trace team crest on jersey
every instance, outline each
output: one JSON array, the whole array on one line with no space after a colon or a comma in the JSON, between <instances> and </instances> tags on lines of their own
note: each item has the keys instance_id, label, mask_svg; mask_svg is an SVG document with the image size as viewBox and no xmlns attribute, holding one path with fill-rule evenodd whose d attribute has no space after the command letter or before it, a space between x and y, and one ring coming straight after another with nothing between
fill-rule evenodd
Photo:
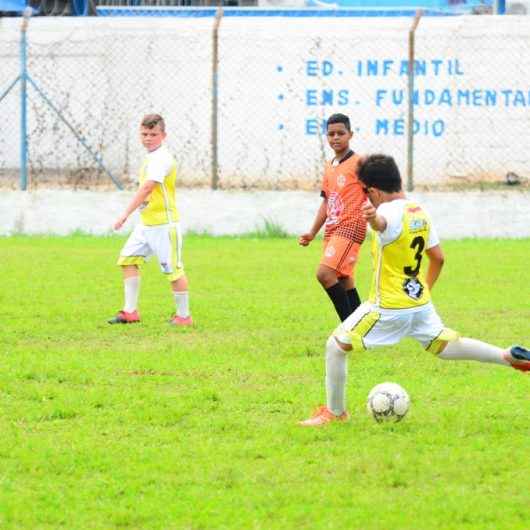
<instances>
[{"instance_id":1,"label":"team crest on jersey","mask_svg":"<svg viewBox=\"0 0 530 530\"><path fill-rule=\"evenodd\" d=\"M412 218L409 224L409 230L412 232L421 230L425 228L427 223L425 219L421 218Z\"/></svg>"},{"instance_id":2,"label":"team crest on jersey","mask_svg":"<svg viewBox=\"0 0 530 530\"><path fill-rule=\"evenodd\" d=\"M420 281L416 278L407 278L403 283L403 289L406 295L415 300L420 299L423 293L424 288Z\"/></svg>"},{"instance_id":3,"label":"team crest on jersey","mask_svg":"<svg viewBox=\"0 0 530 530\"><path fill-rule=\"evenodd\" d=\"M337 185L340 187L344 187L344 186L346 183L346 177L342 174L340 174L337 178Z\"/></svg>"},{"instance_id":4,"label":"team crest on jersey","mask_svg":"<svg viewBox=\"0 0 530 530\"><path fill-rule=\"evenodd\" d=\"M328 245L325 250L325 256L329 258L333 257L336 254L336 250L333 245Z\"/></svg>"}]
</instances>

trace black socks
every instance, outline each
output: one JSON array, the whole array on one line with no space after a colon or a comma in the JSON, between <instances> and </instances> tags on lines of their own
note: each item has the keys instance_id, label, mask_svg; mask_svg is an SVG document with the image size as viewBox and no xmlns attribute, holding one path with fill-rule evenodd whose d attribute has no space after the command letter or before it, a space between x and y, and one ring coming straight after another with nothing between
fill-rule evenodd
<instances>
[{"instance_id":1,"label":"black socks","mask_svg":"<svg viewBox=\"0 0 530 530\"><path fill-rule=\"evenodd\" d=\"M343 321L358 308L361 303L361 301L356 288L351 289L347 291L344 289L340 282L337 283L326 289L325 289L334 306L337 313L341 321Z\"/></svg>"},{"instance_id":2,"label":"black socks","mask_svg":"<svg viewBox=\"0 0 530 530\"><path fill-rule=\"evenodd\" d=\"M352 312L350 304L347 293L340 283L338 281L337 283L326 289L326 291L333 304L338 315L341 321L344 321Z\"/></svg>"},{"instance_id":3,"label":"black socks","mask_svg":"<svg viewBox=\"0 0 530 530\"><path fill-rule=\"evenodd\" d=\"M361 301L357 291L356 288L351 289L346 291L351 310L351 312L354 312L361 303Z\"/></svg>"}]
</instances>

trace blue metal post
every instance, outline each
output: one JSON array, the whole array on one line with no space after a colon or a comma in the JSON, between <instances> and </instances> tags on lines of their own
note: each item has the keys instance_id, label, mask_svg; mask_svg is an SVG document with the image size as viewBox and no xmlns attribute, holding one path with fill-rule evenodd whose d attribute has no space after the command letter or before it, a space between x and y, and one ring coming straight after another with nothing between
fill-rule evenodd
<instances>
[{"instance_id":1,"label":"blue metal post","mask_svg":"<svg viewBox=\"0 0 530 530\"><path fill-rule=\"evenodd\" d=\"M27 76L27 29L29 17L29 13L25 9L21 30L20 50L21 66L20 72L21 90L21 120L20 171L20 190L27 190L28 162L28 147L27 124Z\"/></svg>"}]
</instances>

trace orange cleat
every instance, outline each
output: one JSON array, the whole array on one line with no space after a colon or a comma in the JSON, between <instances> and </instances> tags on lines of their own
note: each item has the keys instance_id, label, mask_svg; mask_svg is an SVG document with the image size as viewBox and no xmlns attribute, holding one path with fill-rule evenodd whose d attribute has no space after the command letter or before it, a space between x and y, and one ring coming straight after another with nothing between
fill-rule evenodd
<instances>
[{"instance_id":1,"label":"orange cleat","mask_svg":"<svg viewBox=\"0 0 530 530\"><path fill-rule=\"evenodd\" d=\"M336 415L324 405L322 405L316 410L311 418L299 422L299 425L304 426L316 427L321 426L335 421L342 422L346 422L349 418L349 414L345 411L339 416Z\"/></svg>"},{"instance_id":2,"label":"orange cleat","mask_svg":"<svg viewBox=\"0 0 530 530\"><path fill-rule=\"evenodd\" d=\"M108 320L108 324L122 324L135 323L140 322L140 318L138 313L136 310L132 312L128 312L121 310L116 315L116 316Z\"/></svg>"},{"instance_id":3,"label":"orange cleat","mask_svg":"<svg viewBox=\"0 0 530 530\"><path fill-rule=\"evenodd\" d=\"M176 326L191 326L193 325L193 321L191 317L192 316L182 317L175 315L169 320L169 324Z\"/></svg>"}]
</instances>

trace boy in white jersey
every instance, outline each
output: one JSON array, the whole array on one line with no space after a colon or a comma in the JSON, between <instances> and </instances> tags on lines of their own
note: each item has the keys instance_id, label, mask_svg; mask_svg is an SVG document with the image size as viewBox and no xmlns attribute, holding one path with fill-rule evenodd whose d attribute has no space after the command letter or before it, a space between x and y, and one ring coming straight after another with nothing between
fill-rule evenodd
<instances>
[{"instance_id":1,"label":"boy in white jersey","mask_svg":"<svg viewBox=\"0 0 530 530\"><path fill-rule=\"evenodd\" d=\"M109 320L110 324L134 323L141 321L137 309L140 283L139 267L153 254L157 256L162 271L170 282L176 306L176 315L169 320L171 324L179 326L188 326L193 324L189 309L188 281L184 272L182 260L182 239L179 222L179 215L176 205L176 161L163 142L166 136L164 119L159 114L148 114L142 119L140 130L140 141L148 151L140 170L140 187L130 202L124 213L115 222L114 229L119 230L134 211L139 207L141 221L134 229L121 251L117 264L123 269L125 307Z\"/></svg>"},{"instance_id":2,"label":"boy in white jersey","mask_svg":"<svg viewBox=\"0 0 530 530\"><path fill-rule=\"evenodd\" d=\"M360 163L358 175L369 197L361 211L373 230L372 249L374 271L369 301L363 304L336 329L326 342L326 382L327 404L319 408L312 417L299 423L304 426L321 426L333 421L345 421L348 417L345 404L345 386L347 370L346 355L348 351L358 352L378 346L396 344L404 337L412 337L419 341L425 349L442 359L455 360L472 360L498 364L530 372L530 351L520 346L504 349L472 339L460 337L458 333L444 326L430 300L430 292L441 271L444 260L438 237L429 217L417 202L407 199L402 189L400 173L393 158L385 155L371 155ZM426 276L420 266L425 253L429 260Z\"/></svg>"}]
</instances>

